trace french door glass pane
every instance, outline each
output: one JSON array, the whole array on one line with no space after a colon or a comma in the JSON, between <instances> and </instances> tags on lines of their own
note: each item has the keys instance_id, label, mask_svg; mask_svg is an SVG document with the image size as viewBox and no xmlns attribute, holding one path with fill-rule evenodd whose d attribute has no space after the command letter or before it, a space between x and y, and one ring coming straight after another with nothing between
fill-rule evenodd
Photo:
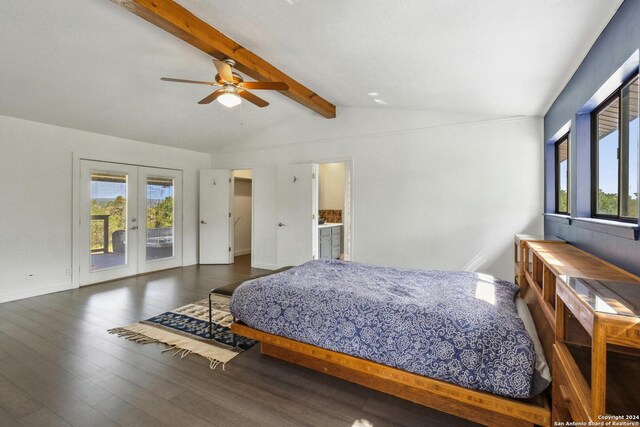
<instances>
[{"instance_id":1,"label":"french door glass pane","mask_svg":"<svg viewBox=\"0 0 640 427\"><path fill-rule=\"evenodd\" d=\"M639 136L638 121L638 77L622 89L623 115L623 125L625 129L625 136L622 140L621 161L622 161L621 168L621 210L620 215L623 217L637 218L638 214L638 140Z\"/></svg>"},{"instance_id":2,"label":"french door glass pane","mask_svg":"<svg viewBox=\"0 0 640 427\"><path fill-rule=\"evenodd\" d=\"M126 265L126 223L127 201L127 175L118 173L92 172L90 190L91 204L90 208L91 218L90 235L91 271L122 266Z\"/></svg>"},{"instance_id":3,"label":"french door glass pane","mask_svg":"<svg viewBox=\"0 0 640 427\"><path fill-rule=\"evenodd\" d=\"M598 191L597 198L597 214L618 216L619 197L618 192L618 162L619 118L619 99L617 98L598 114L598 130L597 158L598 178L597 187Z\"/></svg>"},{"instance_id":4,"label":"french door glass pane","mask_svg":"<svg viewBox=\"0 0 640 427\"><path fill-rule=\"evenodd\" d=\"M146 261L161 259L174 256L174 228L175 224L174 219L174 179L163 177L147 177L146 193L147 202L146 213L147 228L146 251Z\"/></svg>"}]
</instances>

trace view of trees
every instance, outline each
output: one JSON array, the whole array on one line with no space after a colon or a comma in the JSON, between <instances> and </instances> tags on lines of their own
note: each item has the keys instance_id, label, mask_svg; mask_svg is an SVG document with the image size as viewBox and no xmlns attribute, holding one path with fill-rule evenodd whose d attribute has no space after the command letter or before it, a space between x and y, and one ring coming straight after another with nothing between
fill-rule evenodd
<instances>
[{"instance_id":1,"label":"view of trees","mask_svg":"<svg viewBox=\"0 0 640 427\"><path fill-rule=\"evenodd\" d=\"M112 236L114 231L119 230L124 230L126 226L126 198L119 196L112 200L106 201L98 199L91 199L91 215L109 215L109 242L105 245L103 240L103 222L97 220L91 221L90 236L91 250L99 249L107 245L107 251L112 252Z\"/></svg>"},{"instance_id":2,"label":"view of trees","mask_svg":"<svg viewBox=\"0 0 640 427\"><path fill-rule=\"evenodd\" d=\"M159 201L148 201L147 214L147 229L156 228L162 228L173 227L174 203L173 197L168 196L164 199Z\"/></svg>"},{"instance_id":3,"label":"view of trees","mask_svg":"<svg viewBox=\"0 0 640 427\"><path fill-rule=\"evenodd\" d=\"M599 188L598 195L598 213L606 215L618 215L618 194L614 193L606 193ZM638 193L634 193L634 197L628 195L627 206L627 212L621 212L621 216L636 216L638 211Z\"/></svg>"},{"instance_id":4,"label":"view of trees","mask_svg":"<svg viewBox=\"0 0 640 427\"><path fill-rule=\"evenodd\" d=\"M635 217L638 215L638 192L634 193L634 197L629 196L628 199L627 212L624 212L620 213L624 216Z\"/></svg>"},{"instance_id":5,"label":"view of trees","mask_svg":"<svg viewBox=\"0 0 640 427\"><path fill-rule=\"evenodd\" d=\"M109 241L107 247L109 252L113 252L113 245L112 238L114 232L118 230L125 230L126 226L126 198L119 196L112 200L91 199L91 215L109 215ZM148 229L155 228L164 228L173 227L174 223L173 213L174 211L174 202L173 197L169 196L161 200L148 200L146 224ZM103 235L103 222L95 220L91 222L90 236L91 250L104 248Z\"/></svg>"},{"instance_id":6,"label":"view of trees","mask_svg":"<svg viewBox=\"0 0 640 427\"><path fill-rule=\"evenodd\" d=\"M567 191L562 189L559 192L557 212L568 212L568 200Z\"/></svg>"},{"instance_id":7,"label":"view of trees","mask_svg":"<svg viewBox=\"0 0 640 427\"><path fill-rule=\"evenodd\" d=\"M598 213L605 215L618 215L618 195L615 193L606 193L601 189L599 189L598 196ZM621 212L621 216L630 217L636 217L638 210L638 194L637 192L632 196L628 196L627 205L627 212ZM558 200L558 212L568 212L568 201L567 192L564 190L560 190Z\"/></svg>"}]
</instances>

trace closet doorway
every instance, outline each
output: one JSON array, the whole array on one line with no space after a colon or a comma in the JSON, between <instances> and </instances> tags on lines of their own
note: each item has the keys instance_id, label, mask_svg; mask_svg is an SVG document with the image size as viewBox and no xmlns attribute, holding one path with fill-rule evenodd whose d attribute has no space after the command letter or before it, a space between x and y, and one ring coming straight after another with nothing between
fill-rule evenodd
<instances>
[{"instance_id":1,"label":"closet doorway","mask_svg":"<svg viewBox=\"0 0 640 427\"><path fill-rule=\"evenodd\" d=\"M182 265L182 171L105 162L82 160L80 166L80 285L86 285Z\"/></svg>"},{"instance_id":2,"label":"closet doorway","mask_svg":"<svg viewBox=\"0 0 640 427\"><path fill-rule=\"evenodd\" d=\"M223 169L202 169L200 173L200 197L199 264L231 264L237 262L251 264L251 258L253 223L253 179L252 170L248 169L237 170Z\"/></svg>"},{"instance_id":3,"label":"closet doorway","mask_svg":"<svg viewBox=\"0 0 640 427\"><path fill-rule=\"evenodd\" d=\"M234 216L233 233L234 262L243 265L251 266L252 236L252 205L253 183L252 170L247 169L243 170L233 170L233 212Z\"/></svg>"}]
</instances>

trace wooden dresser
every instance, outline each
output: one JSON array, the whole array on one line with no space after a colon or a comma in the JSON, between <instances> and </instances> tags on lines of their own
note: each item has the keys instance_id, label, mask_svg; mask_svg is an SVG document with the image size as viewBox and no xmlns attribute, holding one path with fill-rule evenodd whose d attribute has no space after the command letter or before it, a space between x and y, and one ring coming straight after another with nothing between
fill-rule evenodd
<instances>
[{"instance_id":1,"label":"wooden dresser","mask_svg":"<svg viewBox=\"0 0 640 427\"><path fill-rule=\"evenodd\" d=\"M524 276L525 266L532 261L530 255L525 256L524 252L526 247L525 242L537 242L560 243L565 243L565 241L555 236L547 235L516 234L514 238L514 255L515 275L514 282L521 286L525 279Z\"/></svg>"},{"instance_id":2,"label":"wooden dresser","mask_svg":"<svg viewBox=\"0 0 640 427\"><path fill-rule=\"evenodd\" d=\"M523 259L532 259L525 266L522 294L530 296L534 295L541 306L542 313L555 330L555 338L553 347L552 364L553 379L552 396L552 416L554 421L603 422L606 415L629 417L627 421L640 423L640 419L632 418L640 415L640 393L636 392L640 379L640 321L638 303L640 296L640 278L569 244L527 241L524 245Z\"/></svg>"}]
</instances>

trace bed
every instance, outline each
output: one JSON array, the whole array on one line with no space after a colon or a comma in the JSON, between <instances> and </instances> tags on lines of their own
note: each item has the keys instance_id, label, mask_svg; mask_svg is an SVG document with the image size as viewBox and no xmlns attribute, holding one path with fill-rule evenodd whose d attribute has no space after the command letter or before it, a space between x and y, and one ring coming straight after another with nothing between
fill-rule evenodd
<instances>
[{"instance_id":1,"label":"bed","mask_svg":"<svg viewBox=\"0 0 640 427\"><path fill-rule=\"evenodd\" d=\"M549 425L549 410L541 391L548 383L540 371L541 348L532 321L528 330L518 309L524 305L515 298L518 291L517 285L478 273L411 270L332 260L310 261L285 272L249 281L236 288L231 301L231 312L237 320L232 327L234 332L261 341L263 353L286 360L488 425Z\"/></svg>"}]
</instances>

